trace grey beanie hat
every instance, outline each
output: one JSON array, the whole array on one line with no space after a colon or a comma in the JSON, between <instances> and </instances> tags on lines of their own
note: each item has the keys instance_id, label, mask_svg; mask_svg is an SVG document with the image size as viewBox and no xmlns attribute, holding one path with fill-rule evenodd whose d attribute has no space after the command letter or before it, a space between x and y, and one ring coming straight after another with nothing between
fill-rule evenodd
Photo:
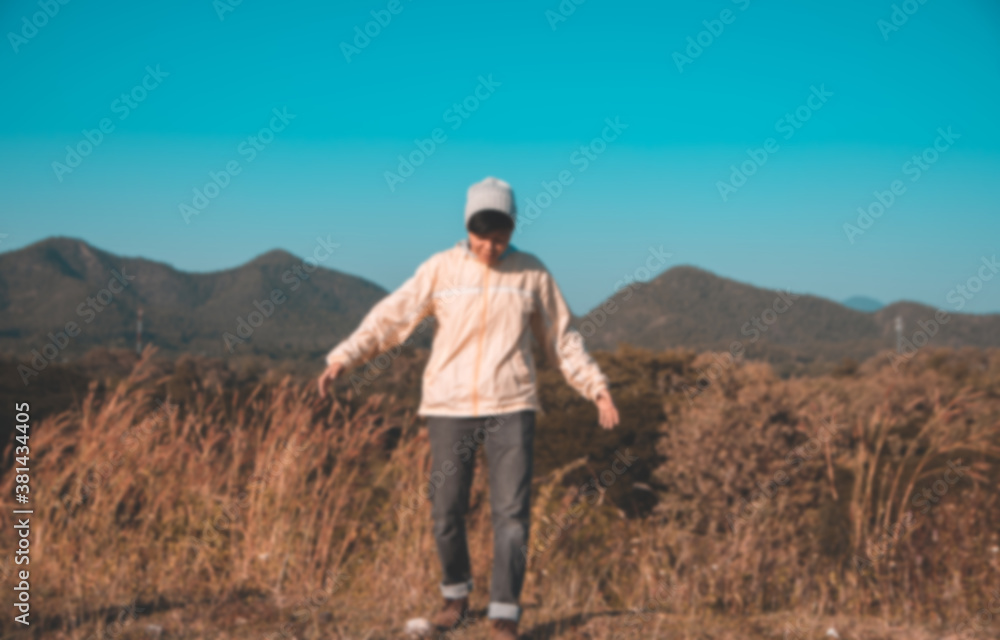
<instances>
[{"instance_id":1,"label":"grey beanie hat","mask_svg":"<svg viewBox=\"0 0 1000 640\"><path fill-rule=\"evenodd\" d=\"M495 210L508 215L516 224L516 207L512 190L508 183L495 177L490 176L470 186L467 193L467 199L465 209L465 224L468 225L469 219L476 213L483 210Z\"/></svg>"}]
</instances>

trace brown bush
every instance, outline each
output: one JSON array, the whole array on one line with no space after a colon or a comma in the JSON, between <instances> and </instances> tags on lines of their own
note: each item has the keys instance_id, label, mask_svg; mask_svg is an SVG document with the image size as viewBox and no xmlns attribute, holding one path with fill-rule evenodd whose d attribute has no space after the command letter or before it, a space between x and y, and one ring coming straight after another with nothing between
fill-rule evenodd
<instances>
[{"instance_id":1,"label":"brown bush","mask_svg":"<svg viewBox=\"0 0 1000 640\"><path fill-rule=\"evenodd\" d=\"M1000 452L1000 352L928 350L896 370L884 355L830 376L781 380L766 363L729 361L723 355L625 350L596 355L613 382L623 425L610 435L596 427L596 412L547 370L539 377L545 411L538 422L539 451L529 571L522 602L539 618L573 621L584 612L617 610L616 634L647 620L636 611L655 610L688 616L803 612L826 616L880 615L951 626L976 614L1000 583L998 487ZM283 615L317 624L320 609L338 634L379 625L397 628L405 618L423 614L437 602L438 567L423 493L431 468L426 431L414 413L413 388L401 386L397 397L354 392L344 379L335 401L319 401L313 383L287 377L233 392L201 380L178 385L177 375L155 377L149 349L130 375L105 392L93 385L83 404L31 426L33 596L37 634L106 625L122 603L137 602L147 611L244 600L269 603ZM491 543L485 473L475 474L469 532L478 594L487 591ZM617 450L629 449L640 461L587 501L580 486L609 468ZM3 557L11 558L10 535L0 540ZM13 492L13 473L4 474L3 491ZM10 511L0 514L0 527L11 530Z\"/></svg>"}]
</instances>

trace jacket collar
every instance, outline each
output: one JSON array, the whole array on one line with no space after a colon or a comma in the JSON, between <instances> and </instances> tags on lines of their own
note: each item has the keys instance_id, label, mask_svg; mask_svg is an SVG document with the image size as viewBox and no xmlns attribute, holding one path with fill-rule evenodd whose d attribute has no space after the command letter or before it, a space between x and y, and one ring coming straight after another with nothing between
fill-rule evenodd
<instances>
[{"instance_id":1,"label":"jacket collar","mask_svg":"<svg viewBox=\"0 0 1000 640\"><path fill-rule=\"evenodd\" d=\"M471 252L468 238L466 237L457 242L456 245L463 248L466 256L473 259L477 259L474 253ZM501 253L497 262L501 261L511 254L519 250L512 244L510 242L505 250L505 251Z\"/></svg>"}]
</instances>

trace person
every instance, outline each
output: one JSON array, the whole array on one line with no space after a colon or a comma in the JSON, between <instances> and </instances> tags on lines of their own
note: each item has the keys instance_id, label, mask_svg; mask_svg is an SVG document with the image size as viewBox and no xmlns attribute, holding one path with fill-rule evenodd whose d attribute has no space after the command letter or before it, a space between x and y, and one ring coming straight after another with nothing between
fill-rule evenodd
<instances>
[{"instance_id":1,"label":"person","mask_svg":"<svg viewBox=\"0 0 1000 640\"><path fill-rule=\"evenodd\" d=\"M326 355L327 368L318 379L320 395L338 374L404 342L424 319L433 314L438 325L423 375L419 415L427 418L433 468L445 479L429 485L434 535L443 575L440 589L445 602L430 621L440 630L456 629L466 618L472 582L465 526L476 451L483 445L488 463L494 550L488 614L497 640L515 639L521 614L519 599L524 578L530 522L530 496L536 411L540 410L531 345L532 334L575 391L597 405L599 426L611 430L620 420L609 390L609 381L584 348L582 335L571 326L572 315L551 273L538 258L509 244L517 214L510 184L490 176L468 188L465 208L466 238L428 258L405 283L370 309L358 328Z\"/></svg>"}]
</instances>

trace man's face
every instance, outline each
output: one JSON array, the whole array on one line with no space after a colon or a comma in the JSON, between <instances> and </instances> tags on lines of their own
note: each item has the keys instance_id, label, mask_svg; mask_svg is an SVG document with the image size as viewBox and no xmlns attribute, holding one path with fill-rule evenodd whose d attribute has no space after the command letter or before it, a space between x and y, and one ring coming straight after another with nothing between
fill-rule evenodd
<instances>
[{"instance_id":1,"label":"man's face","mask_svg":"<svg viewBox=\"0 0 1000 640\"><path fill-rule=\"evenodd\" d=\"M477 235L470 231L468 232L470 249L482 263L492 266L496 264L499 257L508 246L512 234L512 230L493 231L485 236Z\"/></svg>"}]
</instances>

